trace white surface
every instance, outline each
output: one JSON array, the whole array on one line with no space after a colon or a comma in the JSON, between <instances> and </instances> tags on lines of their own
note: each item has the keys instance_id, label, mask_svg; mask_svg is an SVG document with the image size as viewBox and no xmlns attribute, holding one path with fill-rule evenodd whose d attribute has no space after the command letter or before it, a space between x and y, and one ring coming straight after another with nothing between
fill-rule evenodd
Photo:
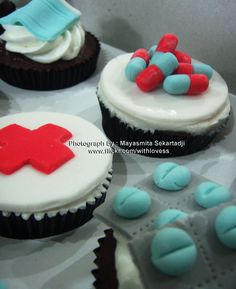
<instances>
[{"instance_id":1,"label":"white surface","mask_svg":"<svg viewBox=\"0 0 236 289\"><path fill-rule=\"evenodd\" d=\"M193 134L206 133L210 127L216 124L221 120L227 118L229 114L230 108L228 93L228 88L223 78L215 71L209 83L209 87L207 91L201 95L192 97L184 95L170 95L160 88L147 93L142 92L135 83L128 80L125 75L125 69L130 60L132 53L130 54L125 54L115 58L107 64L102 73L98 91L99 97L107 108L116 116L123 121L128 123L135 127L147 130L159 130L182 131L189 132Z\"/></svg>"},{"instance_id":2,"label":"white surface","mask_svg":"<svg viewBox=\"0 0 236 289\"><path fill-rule=\"evenodd\" d=\"M92 288L93 277L90 272L95 267L93 263L94 257L92 250L97 246L97 238L103 235L103 230L105 226L96 220L92 220L83 227L69 234L53 238L49 240L21 241L0 238L0 278L8 282L10 289L83 289ZM32 92L11 87L0 81L0 88L3 92L0 96L0 115L26 111L54 111L79 115L101 127L101 117L95 93L101 69L107 61L122 52L103 44L98 71L86 82L68 89L52 92ZM227 186L232 190L236 188L236 146L235 142L236 136L236 128L233 124L233 117L227 129L213 144L209 149L196 154L175 159L178 163L187 165L192 170ZM114 156L114 175L110 189L110 195L119 187L127 184L131 185L152 172L155 166L166 160L160 159L153 159L136 155L118 155ZM232 104L236 114L236 97L231 97Z\"/></svg>"}]
</instances>

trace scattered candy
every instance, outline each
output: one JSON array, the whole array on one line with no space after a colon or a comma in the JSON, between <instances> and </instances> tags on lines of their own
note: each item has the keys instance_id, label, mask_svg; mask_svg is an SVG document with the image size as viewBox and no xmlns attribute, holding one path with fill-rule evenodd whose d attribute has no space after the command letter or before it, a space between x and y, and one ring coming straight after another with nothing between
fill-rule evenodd
<instances>
[{"instance_id":1,"label":"scattered candy","mask_svg":"<svg viewBox=\"0 0 236 289\"><path fill-rule=\"evenodd\" d=\"M208 89L210 80L213 74L213 70L209 65L201 64L191 64L192 60L190 56L186 53L178 50L176 50L178 43L178 37L174 34L164 34L157 45L153 45L148 51L144 49L140 49L135 52L125 69L125 73L128 80L135 81L140 90L144 92L149 92L159 87L164 80L163 88L168 94L179 95L200 95Z\"/></svg>"},{"instance_id":2,"label":"scattered candy","mask_svg":"<svg viewBox=\"0 0 236 289\"><path fill-rule=\"evenodd\" d=\"M172 75L166 78L163 84L163 87L166 92L170 94L177 95L187 94L188 95L195 95L200 94L204 92L208 89L209 83L208 77L203 74L193 74L189 75L183 74L179 74L177 75Z\"/></svg>"},{"instance_id":3,"label":"scattered candy","mask_svg":"<svg viewBox=\"0 0 236 289\"><path fill-rule=\"evenodd\" d=\"M173 209L168 209L166 210L161 212L155 219L154 223L154 227L157 229L159 229L166 225L174 222L178 220L183 219L187 217L187 215L186 213L179 210Z\"/></svg>"},{"instance_id":4,"label":"scattered candy","mask_svg":"<svg viewBox=\"0 0 236 289\"><path fill-rule=\"evenodd\" d=\"M203 74L207 76L209 80L211 78L213 74L213 70L211 66L204 64L195 64L183 63L179 63L179 65L175 72L173 73L178 74Z\"/></svg>"},{"instance_id":5,"label":"scattered candy","mask_svg":"<svg viewBox=\"0 0 236 289\"><path fill-rule=\"evenodd\" d=\"M176 57L179 63L191 63L192 60L190 56L186 53L176 50L172 53L176 56Z\"/></svg>"},{"instance_id":6,"label":"scattered candy","mask_svg":"<svg viewBox=\"0 0 236 289\"><path fill-rule=\"evenodd\" d=\"M152 64L150 65L139 74L136 79L136 83L137 85L142 91L147 92L151 91L157 88L162 83L165 78L166 77L172 74L177 67L178 66L178 62L175 56L171 53L166 53L161 56L160 57L155 54L152 58Z\"/></svg>"},{"instance_id":7,"label":"scattered candy","mask_svg":"<svg viewBox=\"0 0 236 289\"><path fill-rule=\"evenodd\" d=\"M152 241L151 246L151 260L154 266L162 272L168 275L174 276L178 276L182 275L187 272L190 271L196 261L197 255L197 251L196 246L189 234L184 231L180 229L174 228L165 228L156 234Z\"/></svg>"},{"instance_id":8,"label":"scattered candy","mask_svg":"<svg viewBox=\"0 0 236 289\"><path fill-rule=\"evenodd\" d=\"M149 54L146 49L141 49L143 48L136 50L134 54L132 56L125 70L125 74L128 80L132 81L136 81L135 80L138 74L146 68L149 62Z\"/></svg>"},{"instance_id":9,"label":"scattered candy","mask_svg":"<svg viewBox=\"0 0 236 289\"><path fill-rule=\"evenodd\" d=\"M139 217L143 215L148 212L151 206L151 199L148 193L144 191L142 191L134 187L126 187L117 192L117 193L114 199L113 204L113 209L115 213L119 216L124 218L131 219Z\"/></svg>"},{"instance_id":10,"label":"scattered candy","mask_svg":"<svg viewBox=\"0 0 236 289\"><path fill-rule=\"evenodd\" d=\"M178 165L178 164L170 162L165 162L160 165L154 170L153 177L154 182L156 186L162 189L172 191L178 191L183 189L190 183L191 179L191 173L189 169L187 167Z\"/></svg>"},{"instance_id":11,"label":"scattered candy","mask_svg":"<svg viewBox=\"0 0 236 289\"><path fill-rule=\"evenodd\" d=\"M195 193L195 201L202 207L207 208L211 208L219 205L230 200L231 198L231 194L227 187L211 182L205 182L201 184L200 184L197 189Z\"/></svg>"},{"instance_id":12,"label":"scattered candy","mask_svg":"<svg viewBox=\"0 0 236 289\"><path fill-rule=\"evenodd\" d=\"M220 241L226 246L232 249L236 249L236 206L230 206L225 208L219 213L219 214L216 219L215 226L216 233Z\"/></svg>"}]
</instances>

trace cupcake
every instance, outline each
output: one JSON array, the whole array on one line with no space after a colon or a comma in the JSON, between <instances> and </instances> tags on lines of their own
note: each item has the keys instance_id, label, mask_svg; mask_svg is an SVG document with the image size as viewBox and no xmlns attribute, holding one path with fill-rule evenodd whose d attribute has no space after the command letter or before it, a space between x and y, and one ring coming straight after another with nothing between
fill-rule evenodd
<instances>
[{"instance_id":1,"label":"cupcake","mask_svg":"<svg viewBox=\"0 0 236 289\"><path fill-rule=\"evenodd\" d=\"M12 238L26 239L41 238L63 233L81 226L92 218L93 210L103 202L112 176L112 154L106 138L100 130L89 122L78 117L59 113L33 112L35 113L23 113L2 117L0 124L0 219L0 235Z\"/></svg>"},{"instance_id":2,"label":"cupcake","mask_svg":"<svg viewBox=\"0 0 236 289\"><path fill-rule=\"evenodd\" d=\"M42 1L32 0L26 5L7 16L0 19L0 25L1 23L6 31L0 36L0 57L1 79L14 86L25 89L36 90L52 90L65 88L75 85L91 76L95 70L100 49L99 41L90 33L85 31L82 26L80 19L81 15L80 11L72 7L64 0L49 1Z\"/></svg>"},{"instance_id":3,"label":"cupcake","mask_svg":"<svg viewBox=\"0 0 236 289\"><path fill-rule=\"evenodd\" d=\"M190 154L204 149L225 126L230 114L230 105L227 85L221 76L209 66L194 60L187 54L176 50L178 40L176 36L171 34L165 34L157 46L152 47L149 51L140 48L133 54L127 53L114 58L105 66L100 79L97 92L102 114L102 126L109 139L122 148L131 152L153 157L172 157Z\"/></svg>"},{"instance_id":4,"label":"cupcake","mask_svg":"<svg viewBox=\"0 0 236 289\"><path fill-rule=\"evenodd\" d=\"M94 252L96 256L95 263L97 268L92 272L95 278L94 287L98 289L128 289L135 288L142 289L197 288L201 289L208 288L223 288L227 279L227 288L235 288L236 253L235 252L236 237L234 230L236 211L235 192L230 193L227 188L192 172L186 167L173 163L163 163L154 171L153 176L149 176L134 187L122 188L116 195L95 211L95 215L113 229L105 230L105 237L99 239L99 246Z\"/></svg>"}]
</instances>

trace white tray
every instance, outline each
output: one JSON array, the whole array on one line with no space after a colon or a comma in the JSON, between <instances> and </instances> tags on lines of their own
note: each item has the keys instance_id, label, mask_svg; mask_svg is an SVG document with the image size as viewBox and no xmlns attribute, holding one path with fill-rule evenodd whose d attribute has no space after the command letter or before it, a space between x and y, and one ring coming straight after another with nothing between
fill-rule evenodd
<instances>
[{"instance_id":1,"label":"white tray","mask_svg":"<svg viewBox=\"0 0 236 289\"><path fill-rule=\"evenodd\" d=\"M94 219L79 229L67 234L45 240L25 241L12 240L0 237L0 279L8 283L10 289L83 289L92 288L93 278L90 271L95 268L93 250L98 246L97 239L103 235L103 231L106 227ZM101 128L101 116L95 92L101 70L107 61L124 52L107 45L103 44L97 71L93 77L83 83L68 89L51 92L35 92L15 88L0 81L0 116L19 112L34 111L50 111L68 113L81 116ZM186 165L192 170L227 186L232 190L236 189L236 128L233 117L226 131L206 150L189 156L181 157L174 160ZM145 176L151 173L156 165L166 160L160 159L154 159L136 155L114 155L114 175L110 191L111 195L119 187L127 184L132 185ZM233 111L236 116L236 97L231 94L231 100Z\"/></svg>"}]
</instances>

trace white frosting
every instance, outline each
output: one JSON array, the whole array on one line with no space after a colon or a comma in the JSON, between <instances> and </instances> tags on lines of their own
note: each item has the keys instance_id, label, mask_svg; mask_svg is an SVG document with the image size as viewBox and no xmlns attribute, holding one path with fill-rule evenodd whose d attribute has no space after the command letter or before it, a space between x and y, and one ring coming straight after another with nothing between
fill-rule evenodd
<instances>
[{"instance_id":1,"label":"white frosting","mask_svg":"<svg viewBox=\"0 0 236 289\"><path fill-rule=\"evenodd\" d=\"M36 112L34 113L25 113L7 116L0 118L0 129L8 125L15 123L30 129L35 129L43 125L50 123L63 127L71 132L73 136L70 140L65 143L74 153L75 157L60 167L50 175L44 174L35 169L31 165L27 165L10 175L5 175L0 173L0 210L6 212L19 212L24 213L48 211L62 207L77 206L90 198L104 182L112 165L112 154L108 153L102 154L91 154L86 146L69 146L69 141L84 142L94 142L90 149L97 149L95 142L105 142L101 149L109 149L109 145L105 136L97 127L87 121L75 116L56 113L44 113Z\"/></svg>"},{"instance_id":2,"label":"white frosting","mask_svg":"<svg viewBox=\"0 0 236 289\"><path fill-rule=\"evenodd\" d=\"M119 234L114 232L114 236L117 241L117 243L115 253L115 264L118 281L119 287L119 289L144 289L140 276L139 271L132 258L131 254L127 245L127 240L126 240Z\"/></svg>"},{"instance_id":3,"label":"white frosting","mask_svg":"<svg viewBox=\"0 0 236 289\"><path fill-rule=\"evenodd\" d=\"M70 60L75 58L79 53L84 44L85 40L85 32L80 23L77 23L63 34L58 37L53 41L43 41L37 38L29 31L23 26L13 25L4 25L5 32L0 36L0 38L6 42L6 50L13 52L24 54L27 57L37 62L44 63L51 63L56 61L60 59L65 60Z\"/></svg>"},{"instance_id":4,"label":"white frosting","mask_svg":"<svg viewBox=\"0 0 236 289\"><path fill-rule=\"evenodd\" d=\"M157 129L161 130L186 131L195 134L209 130L212 125L217 124L219 120L226 118L229 114L230 109L230 105L228 93L228 88L222 77L215 71L211 80L208 91L198 96L177 96L169 95L161 88L149 93L145 93L140 90L136 84L126 79L125 74L125 68L132 54L124 54L113 59L107 64L102 73L98 88L98 94L100 99L113 115L132 126L146 130L152 131Z\"/></svg>"}]
</instances>

